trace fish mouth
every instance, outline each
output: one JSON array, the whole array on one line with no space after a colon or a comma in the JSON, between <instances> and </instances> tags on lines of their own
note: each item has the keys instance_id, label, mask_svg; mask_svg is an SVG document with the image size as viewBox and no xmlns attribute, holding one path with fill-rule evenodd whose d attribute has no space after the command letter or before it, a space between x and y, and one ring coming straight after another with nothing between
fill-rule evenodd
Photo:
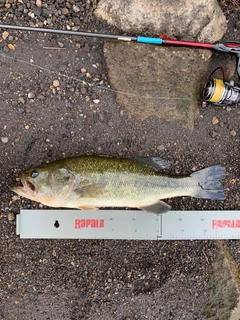
<instances>
[{"instance_id":1,"label":"fish mouth","mask_svg":"<svg viewBox=\"0 0 240 320\"><path fill-rule=\"evenodd\" d=\"M20 179L21 185L19 185L11 187L12 191L13 191L18 194L22 196L29 197L27 198L31 197L31 198L35 197L38 192L38 187L36 183L30 178L29 177L25 178L23 175L20 175Z\"/></svg>"}]
</instances>

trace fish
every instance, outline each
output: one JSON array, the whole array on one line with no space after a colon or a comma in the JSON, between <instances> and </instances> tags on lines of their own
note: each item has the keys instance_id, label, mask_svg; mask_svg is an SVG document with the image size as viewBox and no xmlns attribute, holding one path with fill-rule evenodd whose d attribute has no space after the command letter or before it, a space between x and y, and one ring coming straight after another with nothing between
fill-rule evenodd
<instances>
[{"instance_id":1,"label":"fish","mask_svg":"<svg viewBox=\"0 0 240 320\"><path fill-rule=\"evenodd\" d=\"M226 171L225 166L219 165L214 165L192 173L188 175L169 175L162 170L169 167L168 163L164 160L158 157L142 158L122 158L103 156L82 155L58 160L27 170L20 172L21 185L14 186L10 189L19 195L51 207L64 208L75 208L83 210L97 210L102 207L112 207L137 208L151 213L160 214L164 213L170 210L172 206L161 200L173 197L187 196L198 198L217 200L224 200L226 197L222 183L219 180L225 179Z\"/></svg>"}]
</instances>

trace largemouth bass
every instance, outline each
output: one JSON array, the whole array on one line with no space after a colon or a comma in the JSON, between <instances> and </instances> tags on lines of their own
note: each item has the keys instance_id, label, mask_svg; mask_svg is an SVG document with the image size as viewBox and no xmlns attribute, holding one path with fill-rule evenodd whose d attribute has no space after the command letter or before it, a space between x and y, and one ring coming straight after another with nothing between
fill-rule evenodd
<instances>
[{"instance_id":1,"label":"largemouth bass","mask_svg":"<svg viewBox=\"0 0 240 320\"><path fill-rule=\"evenodd\" d=\"M225 167L218 165L212 166L193 173L188 176L174 176L166 174L160 171L168 166L166 162L160 158L137 158L133 159L123 158L115 158L99 156L79 156L55 161L26 171L22 171L20 175L22 186L16 186L12 187L13 191L20 195L48 206L55 207L61 207L76 208L86 210L95 210L101 207L122 207L137 208L157 214L169 211L172 207L160 200L162 199L180 196L188 196L199 198L218 200L224 200L226 196L222 184L218 181L225 178L226 171Z\"/></svg>"}]
</instances>

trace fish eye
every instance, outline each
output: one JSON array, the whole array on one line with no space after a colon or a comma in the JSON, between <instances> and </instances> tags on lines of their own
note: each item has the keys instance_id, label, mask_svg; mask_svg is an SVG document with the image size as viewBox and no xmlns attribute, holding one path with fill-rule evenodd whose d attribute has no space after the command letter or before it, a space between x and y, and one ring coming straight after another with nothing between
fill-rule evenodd
<instances>
[{"instance_id":1,"label":"fish eye","mask_svg":"<svg viewBox=\"0 0 240 320\"><path fill-rule=\"evenodd\" d=\"M36 171L32 171L31 173L31 177L34 178L35 178L40 174Z\"/></svg>"}]
</instances>

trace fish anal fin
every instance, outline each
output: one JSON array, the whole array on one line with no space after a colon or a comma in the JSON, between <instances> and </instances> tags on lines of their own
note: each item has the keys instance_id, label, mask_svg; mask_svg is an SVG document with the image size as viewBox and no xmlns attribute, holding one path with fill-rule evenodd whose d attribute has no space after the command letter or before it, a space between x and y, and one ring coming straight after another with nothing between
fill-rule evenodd
<instances>
[{"instance_id":1,"label":"fish anal fin","mask_svg":"<svg viewBox=\"0 0 240 320\"><path fill-rule=\"evenodd\" d=\"M144 211L157 214L162 214L168 212L170 209L171 211L171 206L162 201L159 200L159 201L151 205L142 207L139 207L139 209L142 209Z\"/></svg>"},{"instance_id":2,"label":"fish anal fin","mask_svg":"<svg viewBox=\"0 0 240 320\"><path fill-rule=\"evenodd\" d=\"M92 206L88 205L84 205L86 206L81 206L76 208L79 209L86 211L94 211L99 210L99 208Z\"/></svg>"},{"instance_id":3,"label":"fish anal fin","mask_svg":"<svg viewBox=\"0 0 240 320\"><path fill-rule=\"evenodd\" d=\"M165 169L169 167L169 165L164 159L157 157L149 157L144 158L135 158L136 161L140 162L152 167L153 168L159 171Z\"/></svg>"}]
</instances>

